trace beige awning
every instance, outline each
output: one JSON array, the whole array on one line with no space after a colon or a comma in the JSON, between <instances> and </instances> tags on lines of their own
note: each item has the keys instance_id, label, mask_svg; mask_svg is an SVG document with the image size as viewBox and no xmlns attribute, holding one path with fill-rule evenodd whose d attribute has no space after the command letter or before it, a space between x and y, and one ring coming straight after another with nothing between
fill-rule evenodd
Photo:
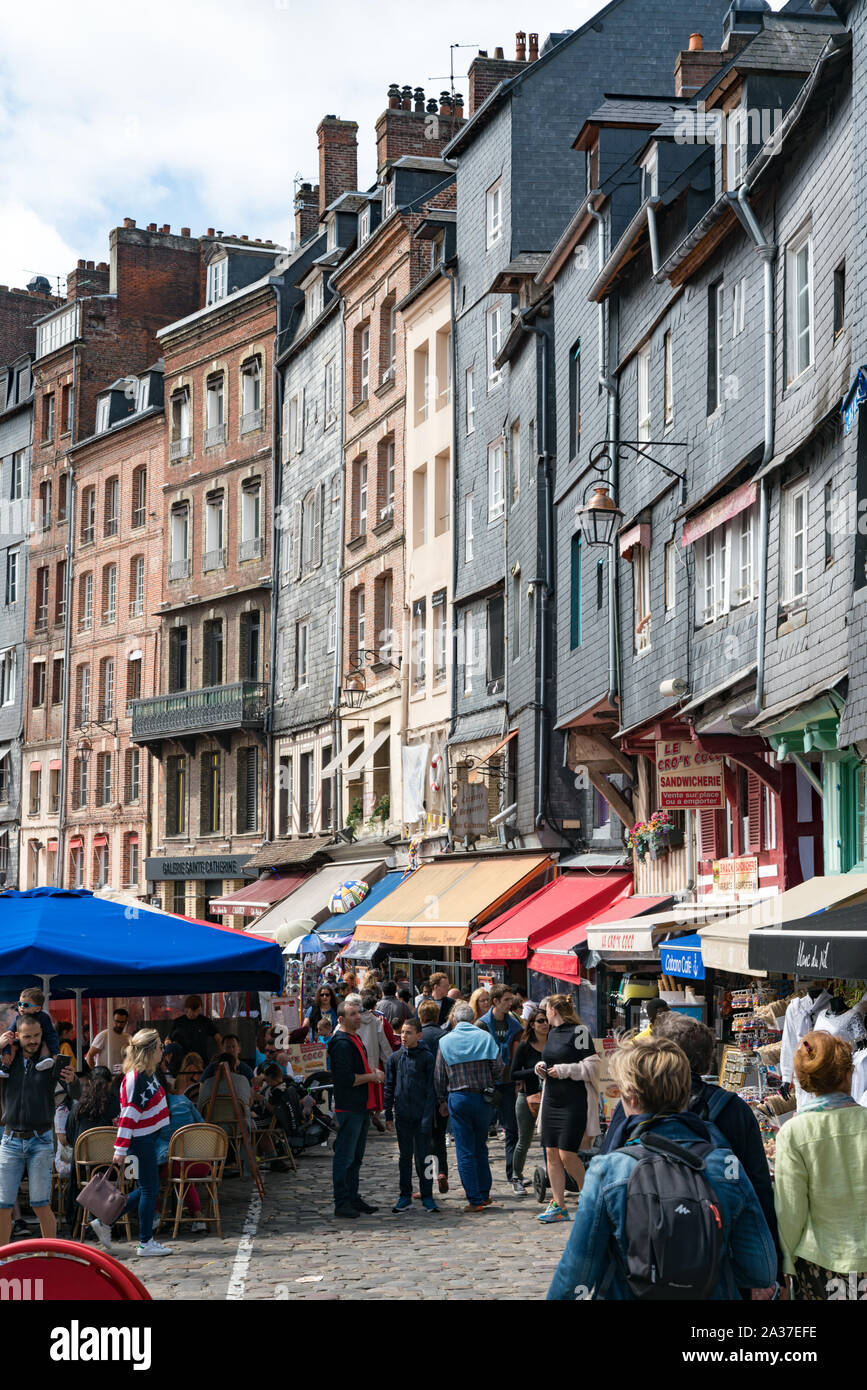
<instances>
[{"instance_id":1,"label":"beige awning","mask_svg":"<svg viewBox=\"0 0 867 1390\"><path fill-rule=\"evenodd\" d=\"M766 975L764 971L750 969L748 961L750 931L762 927L772 927L845 904L867 901L867 874L851 874L816 876L782 893L761 898L747 909L699 929L702 945L702 958L706 966L741 974Z\"/></svg>"},{"instance_id":2,"label":"beige awning","mask_svg":"<svg viewBox=\"0 0 867 1390\"><path fill-rule=\"evenodd\" d=\"M547 854L527 856L496 854L480 859L449 856L438 862L423 864L377 907L358 919L353 939L408 946L464 945L470 931L493 918L523 890L542 886L542 878L553 866L553 859Z\"/></svg>"},{"instance_id":3,"label":"beige awning","mask_svg":"<svg viewBox=\"0 0 867 1390\"><path fill-rule=\"evenodd\" d=\"M312 920L318 925L331 915L330 900L333 893L348 879L364 879L370 886L379 880L385 871L385 860L380 858L362 861L331 863L307 877L302 884L251 924L257 935L273 937L279 928L289 922L301 919Z\"/></svg>"}]
</instances>

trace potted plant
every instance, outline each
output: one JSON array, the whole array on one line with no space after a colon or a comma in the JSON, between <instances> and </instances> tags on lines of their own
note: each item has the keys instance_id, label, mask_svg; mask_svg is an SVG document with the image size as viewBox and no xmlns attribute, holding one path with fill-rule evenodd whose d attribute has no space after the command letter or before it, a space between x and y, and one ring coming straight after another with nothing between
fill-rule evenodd
<instances>
[{"instance_id":1,"label":"potted plant","mask_svg":"<svg viewBox=\"0 0 867 1390\"><path fill-rule=\"evenodd\" d=\"M346 822L354 837L357 837L357 831L363 817L363 809L362 802L356 799L349 810L346 815Z\"/></svg>"},{"instance_id":2,"label":"potted plant","mask_svg":"<svg viewBox=\"0 0 867 1390\"><path fill-rule=\"evenodd\" d=\"M631 829L626 832L626 843L628 848L634 851L639 862L643 862L647 855L650 847L649 830L649 822L637 821Z\"/></svg>"},{"instance_id":3,"label":"potted plant","mask_svg":"<svg viewBox=\"0 0 867 1390\"><path fill-rule=\"evenodd\" d=\"M368 823L373 829L379 822L380 828L384 830L388 822L390 814L390 797L387 793L377 799L370 817Z\"/></svg>"}]
</instances>

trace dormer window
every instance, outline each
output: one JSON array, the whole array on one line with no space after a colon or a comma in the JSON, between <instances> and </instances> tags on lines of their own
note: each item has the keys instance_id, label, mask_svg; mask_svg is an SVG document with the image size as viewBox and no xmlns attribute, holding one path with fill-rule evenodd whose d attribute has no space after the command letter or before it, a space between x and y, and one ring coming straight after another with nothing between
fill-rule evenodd
<instances>
[{"instance_id":1,"label":"dormer window","mask_svg":"<svg viewBox=\"0 0 867 1390\"><path fill-rule=\"evenodd\" d=\"M328 251L334 250L337 246L337 233L336 216L332 215L327 221L326 247Z\"/></svg>"},{"instance_id":2,"label":"dormer window","mask_svg":"<svg viewBox=\"0 0 867 1390\"><path fill-rule=\"evenodd\" d=\"M590 149L586 151L586 167L585 174L588 193L598 187L599 179L599 146L597 141Z\"/></svg>"},{"instance_id":3,"label":"dormer window","mask_svg":"<svg viewBox=\"0 0 867 1390\"><path fill-rule=\"evenodd\" d=\"M359 217L359 245L364 244L370 235L370 206L366 205L362 210Z\"/></svg>"},{"instance_id":4,"label":"dormer window","mask_svg":"<svg viewBox=\"0 0 867 1390\"><path fill-rule=\"evenodd\" d=\"M502 234L502 191L501 180L497 180L487 191L486 200L486 247L489 248L500 241Z\"/></svg>"},{"instance_id":5,"label":"dormer window","mask_svg":"<svg viewBox=\"0 0 867 1390\"><path fill-rule=\"evenodd\" d=\"M641 163L641 195L642 201L658 196L658 153L657 146L653 145Z\"/></svg>"},{"instance_id":6,"label":"dormer window","mask_svg":"<svg viewBox=\"0 0 867 1390\"><path fill-rule=\"evenodd\" d=\"M440 233L432 242L432 269L443 263L444 257L444 234Z\"/></svg>"},{"instance_id":7,"label":"dormer window","mask_svg":"<svg viewBox=\"0 0 867 1390\"><path fill-rule=\"evenodd\" d=\"M749 160L749 119L745 107L739 107L730 113L728 119L727 164L727 182L729 189L736 189L742 184Z\"/></svg>"},{"instance_id":8,"label":"dormer window","mask_svg":"<svg viewBox=\"0 0 867 1390\"><path fill-rule=\"evenodd\" d=\"M142 412L148 408L149 402L150 376L144 376L137 382L136 399L136 412Z\"/></svg>"},{"instance_id":9,"label":"dormer window","mask_svg":"<svg viewBox=\"0 0 867 1390\"><path fill-rule=\"evenodd\" d=\"M95 432L100 433L105 431L109 428L110 414L110 396L104 396L97 401L96 420Z\"/></svg>"},{"instance_id":10,"label":"dormer window","mask_svg":"<svg viewBox=\"0 0 867 1390\"><path fill-rule=\"evenodd\" d=\"M323 280L319 276L306 291L306 313L309 324L314 322L322 312L323 304Z\"/></svg>"},{"instance_id":11,"label":"dormer window","mask_svg":"<svg viewBox=\"0 0 867 1390\"><path fill-rule=\"evenodd\" d=\"M384 217L388 217L395 209L396 202L395 195L395 183L393 178L385 187L384 196Z\"/></svg>"},{"instance_id":12,"label":"dormer window","mask_svg":"<svg viewBox=\"0 0 867 1390\"><path fill-rule=\"evenodd\" d=\"M212 304L226 297L228 285L228 257L223 257L209 264L207 275L207 304Z\"/></svg>"}]
</instances>

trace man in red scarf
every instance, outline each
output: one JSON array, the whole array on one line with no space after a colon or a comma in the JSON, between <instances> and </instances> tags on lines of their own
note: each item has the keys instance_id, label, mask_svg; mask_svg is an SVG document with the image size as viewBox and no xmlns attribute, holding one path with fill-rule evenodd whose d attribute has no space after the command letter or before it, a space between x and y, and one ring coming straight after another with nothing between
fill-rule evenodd
<instances>
[{"instance_id":1,"label":"man in red scarf","mask_svg":"<svg viewBox=\"0 0 867 1390\"><path fill-rule=\"evenodd\" d=\"M376 1104L377 1089L384 1080L383 1072L377 1069L371 1070L365 1050L357 1034L361 1021L361 1011L357 1003L341 1002L338 1006L339 1028L328 1044L338 1132L333 1153L333 1183L336 1218L356 1219L362 1214L371 1214L378 1209L359 1198L358 1186L361 1165L364 1155L371 1114Z\"/></svg>"}]
</instances>

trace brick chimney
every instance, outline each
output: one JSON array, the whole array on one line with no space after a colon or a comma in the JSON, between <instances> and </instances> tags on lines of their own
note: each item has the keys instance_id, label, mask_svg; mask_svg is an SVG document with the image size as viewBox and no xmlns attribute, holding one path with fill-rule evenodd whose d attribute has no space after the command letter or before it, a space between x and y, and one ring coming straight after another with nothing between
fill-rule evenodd
<instances>
[{"instance_id":1,"label":"brick chimney","mask_svg":"<svg viewBox=\"0 0 867 1390\"><path fill-rule=\"evenodd\" d=\"M66 298L70 302L89 295L109 293L110 284L109 266L101 262L99 268L91 261L79 260L75 269L66 276L67 291Z\"/></svg>"},{"instance_id":2,"label":"brick chimney","mask_svg":"<svg viewBox=\"0 0 867 1390\"><path fill-rule=\"evenodd\" d=\"M34 351L36 335L33 320L50 312L61 300L36 290L9 287L0 285L0 363L7 364L25 351Z\"/></svg>"},{"instance_id":3,"label":"brick chimney","mask_svg":"<svg viewBox=\"0 0 867 1390\"><path fill-rule=\"evenodd\" d=\"M453 106L451 93L441 92L439 104L433 96L426 101L424 88L392 83L388 90L387 108L376 121L377 163L377 176L380 180L389 165L403 156L413 156L437 158L456 132L462 122L462 99L456 92Z\"/></svg>"},{"instance_id":4,"label":"brick chimney","mask_svg":"<svg viewBox=\"0 0 867 1390\"><path fill-rule=\"evenodd\" d=\"M704 50L702 35L694 32L690 37L688 50L679 52L674 68L675 84L675 94L680 97L692 97L720 70L727 58L720 50Z\"/></svg>"},{"instance_id":5,"label":"brick chimney","mask_svg":"<svg viewBox=\"0 0 867 1390\"><path fill-rule=\"evenodd\" d=\"M357 190L357 123L340 119L333 115L327 115L320 123L317 129L319 148L319 197L318 208L320 218L328 206L344 193Z\"/></svg>"},{"instance_id":6,"label":"brick chimney","mask_svg":"<svg viewBox=\"0 0 867 1390\"><path fill-rule=\"evenodd\" d=\"M497 47L494 51L494 58L489 58L487 50L479 50L468 71L469 91L469 116L471 117L501 81L509 79L524 69L527 65L524 55L526 35L520 31L516 36L516 60L504 60L503 48ZM538 36L530 34L531 61L538 56ZM533 41L535 37L537 49L533 55Z\"/></svg>"},{"instance_id":7,"label":"brick chimney","mask_svg":"<svg viewBox=\"0 0 867 1390\"><path fill-rule=\"evenodd\" d=\"M300 246L317 234L319 227L319 185L312 186L308 181L300 185L295 197L295 241L296 247Z\"/></svg>"}]
</instances>

